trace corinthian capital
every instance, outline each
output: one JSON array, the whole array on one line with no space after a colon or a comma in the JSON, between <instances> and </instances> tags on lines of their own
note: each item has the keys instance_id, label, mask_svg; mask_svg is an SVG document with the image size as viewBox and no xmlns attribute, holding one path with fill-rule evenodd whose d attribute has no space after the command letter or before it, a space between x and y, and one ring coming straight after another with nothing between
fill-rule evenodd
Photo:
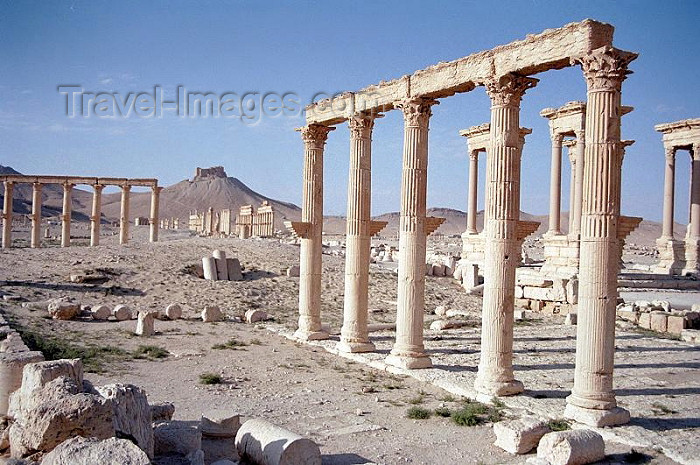
<instances>
[{"instance_id":1,"label":"corinthian capital","mask_svg":"<svg viewBox=\"0 0 700 465\"><path fill-rule=\"evenodd\" d=\"M521 76L510 73L498 78L492 78L481 83L486 87L486 91L494 106L519 106L522 98L526 91L536 85L539 81L538 79L525 76Z\"/></svg>"},{"instance_id":2,"label":"corinthian capital","mask_svg":"<svg viewBox=\"0 0 700 465\"><path fill-rule=\"evenodd\" d=\"M372 132L376 115L362 112L352 116L348 120L351 138L354 139L371 139Z\"/></svg>"},{"instance_id":3,"label":"corinthian capital","mask_svg":"<svg viewBox=\"0 0 700 465\"><path fill-rule=\"evenodd\" d=\"M398 101L394 103L394 107L401 109L404 115L405 126L416 126L427 127L431 115L432 117L431 105L439 104L438 100L425 98L417 98L415 99L406 99Z\"/></svg>"},{"instance_id":4,"label":"corinthian capital","mask_svg":"<svg viewBox=\"0 0 700 465\"><path fill-rule=\"evenodd\" d=\"M632 73L628 68L629 63L638 57L637 53L623 51L607 45L592 51L584 57L572 59L572 64L580 63L590 91L591 90L620 90L622 81L626 78L627 75Z\"/></svg>"},{"instance_id":5,"label":"corinthian capital","mask_svg":"<svg viewBox=\"0 0 700 465\"><path fill-rule=\"evenodd\" d=\"M674 162L675 161L675 157L676 151L675 147L666 147L665 150L665 156L666 160L670 162Z\"/></svg>"},{"instance_id":6,"label":"corinthian capital","mask_svg":"<svg viewBox=\"0 0 700 465\"><path fill-rule=\"evenodd\" d=\"M334 127L325 126L317 124L312 124L296 129L296 130L300 132L303 140L305 144L314 146L316 148L323 148L328 136L329 132L335 129Z\"/></svg>"}]
</instances>

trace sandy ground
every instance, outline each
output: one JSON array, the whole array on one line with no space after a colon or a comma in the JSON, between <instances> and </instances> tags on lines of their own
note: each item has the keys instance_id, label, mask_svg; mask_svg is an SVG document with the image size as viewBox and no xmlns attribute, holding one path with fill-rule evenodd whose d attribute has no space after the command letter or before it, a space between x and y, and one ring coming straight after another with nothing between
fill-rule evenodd
<instances>
[{"instance_id":1,"label":"sandy ground","mask_svg":"<svg viewBox=\"0 0 700 465\"><path fill-rule=\"evenodd\" d=\"M147 244L147 227L133 227L133 241L124 247L116 244L116 236L106 235L100 247L13 249L0 252L0 290L32 302L67 295L86 305L126 303L134 309L163 309L172 302L184 306L186 320L156 322L157 335L148 339L132 335L136 322L55 321L46 318L45 311L24 308L13 302L2 302L0 309L24 327L63 341L97 349L88 378L96 384L126 382L145 387L152 402L168 401L176 403L176 419L197 419L202 412L239 413L245 417L263 417L319 442L326 465L379 464L495 464L524 463L524 457L514 457L491 445L495 437L489 422L473 427L459 427L447 418L407 419L406 412L413 405L430 409L445 406L454 409L461 405L458 394L470 395L478 361L480 298L466 295L452 279L427 277L426 309L432 310L438 305L466 311L475 327L440 333L426 332L426 344L436 367L411 376L369 367L379 367L394 339L391 331L372 334L379 351L352 360L333 354L333 340L314 345L299 344L284 337L296 327L298 279L285 277L283 269L298 262L299 248L279 241L193 238L186 232L161 231L161 243ZM620 403L631 410L635 420L617 433L606 432L607 463L624 463L631 444L648 455L646 463L676 463L655 448L685 464L700 456L697 441L700 424L699 405L700 354L693 346L624 329L619 331L616 380ZM537 318L515 327L515 369L529 391L507 401L506 418L529 410L554 418L559 417L573 379L575 328L563 326L557 316ZM396 278L391 265L371 266L370 323L394 322L396 311ZM327 253L324 257L323 294L323 318L337 333L342 322L344 258ZM245 268L242 282L212 282L199 279L187 271L215 249L224 250L229 257L238 257ZM233 321L250 308L260 308L274 317L274 322L252 326ZM205 305L219 305L230 318L225 322L204 324L197 317ZM110 279L101 284L75 284L68 281L71 272L99 271ZM145 345L159 346L170 353L164 359L134 358L132 352ZM207 386L198 382L202 373L216 373L223 377L223 384ZM212 348L233 339L241 344L233 349ZM456 240L433 246L445 249L459 246ZM76 224L74 234L88 236ZM426 325L436 316L426 313Z\"/></svg>"}]
</instances>

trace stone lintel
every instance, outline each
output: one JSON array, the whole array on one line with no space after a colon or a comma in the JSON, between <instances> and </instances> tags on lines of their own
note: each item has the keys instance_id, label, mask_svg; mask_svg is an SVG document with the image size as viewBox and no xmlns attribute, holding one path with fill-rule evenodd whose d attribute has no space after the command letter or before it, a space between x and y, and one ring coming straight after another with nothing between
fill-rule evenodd
<instances>
[{"instance_id":1,"label":"stone lintel","mask_svg":"<svg viewBox=\"0 0 700 465\"><path fill-rule=\"evenodd\" d=\"M661 124L654 126L655 130L662 133L663 144L666 148L687 149L691 149L694 144L700 142L700 117L693 119L688 119L670 123Z\"/></svg>"},{"instance_id":2,"label":"stone lintel","mask_svg":"<svg viewBox=\"0 0 700 465\"><path fill-rule=\"evenodd\" d=\"M371 220L370 223L370 237L377 235L380 232L387 226L388 222L389 221L379 221Z\"/></svg>"},{"instance_id":3,"label":"stone lintel","mask_svg":"<svg viewBox=\"0 0 700 465\"><path fill-rule=\"evenodd\" d=\"M311 228L311 223L307 222L285 221L284 224L287 229L300 238L308 238L308 234Z\"/></svg>"},{"instance_id":4,"label":"stone lintel","mask_svg":"<svg viewBox=\"0 0 700 465\"><path fill-rule=\"evenodd\" d=\"M20 183L59 184L87 185L120 186L128 186L156 187L159 181L154 178L135 178L131 179L127 178L95 177L69 176L39 175L0 175L0 181Z\"/></svg>"},{"instance_id":5,"label":"stone lintel","mask_svg":"<svg viewBox=\"0 0 700 465\"><path fill-rule=\"evenodd\" d=\"M359 111L385 112L394 108L394 102L401 99L422 97L429 98L441 98L472 90L479 82L513 73L523 76L531 75L553 69L560 69L571 66L571 59L581 57L602 46L612 46L613 30L612 25L589 19L580 22L572 23L556 29L548 29L538 34L529 35L524 39L448 62L443 62L396 79L369 86L356 92L346 92L335 97L321 100L306 107L306 120L308 124L337 125Z\"/></svg>"}]
</instances>

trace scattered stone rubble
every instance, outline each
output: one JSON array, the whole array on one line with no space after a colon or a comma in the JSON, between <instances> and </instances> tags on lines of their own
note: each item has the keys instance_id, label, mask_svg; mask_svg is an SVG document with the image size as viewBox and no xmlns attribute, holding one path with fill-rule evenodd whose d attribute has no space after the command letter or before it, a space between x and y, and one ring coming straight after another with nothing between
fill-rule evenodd
<instances>
[{"instance_id":1,"label":"scattered stone rubble","mask_svg":"<svg viewBox=\"0 0 700 465\"><path fill-rule=\"evenodd\" d=\"M239 415L202 414L200 421L172 420L175 408L171 403L149 405L145 390L129 384L113 384L95 387L83 379L82 362L78 359L27 363L22 370L21 381L10 397L9 409L3 408L3 420L0 424L0 453L8 453L13 459L45 465L148 465L155 463L198 465L238 465L239 456L256 465L321 465L321 455L317 443L260 419L251 419L242 424Z\"/></svg>"},{"instance_id":2,"label":"scattered stone rubble","mask_svg":"<svg viewBox=\"0 0 700 465\"><path fill-rule=\"evenodd\" d=\"M670 334L681 337L684 341L694 343L699 342L700 328L700 305L696 304L692 306L691 310L680 310L672 309L668 301L647 301L639 300L634 302L618 304L616 312L617 317L645 329Z\"/></svg>"}]
</instances>

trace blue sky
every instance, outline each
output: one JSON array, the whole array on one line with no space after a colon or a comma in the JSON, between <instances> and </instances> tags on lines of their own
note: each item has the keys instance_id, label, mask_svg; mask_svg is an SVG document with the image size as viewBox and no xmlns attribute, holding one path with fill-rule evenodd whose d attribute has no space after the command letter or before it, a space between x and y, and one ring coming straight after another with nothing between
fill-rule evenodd
<instances>
[{"instance_id":1,"label":"blue sky","mask_svg":"<svg viewBox=\"0 0 700 465\"><path fill-rule=\"evenodd\" d=\"M106 2L77 0L65 2L0 1L0 162L24 173L157 177L164 186L192 176L195 166L223 165L229 173L265 195L300 204L303 144L293 129L303 123L302 117L264 117L254 126L233 118L183 118L169 112L160 118L128 118L66 117L66 97L57 91L58 85L78 85L90 92L152 92L155 85L161 86L167 99L175 95L178 84L191 91L243 94L247 92L293 92L306 104L316 92L336 93L395 78L438 62L451 60L572 22L592 18L615 25L615 46L641 54L631 66L634 72L623 85L623 103L636 109L623 120L623 137L638 141L628 149L623 169L623 213L658 220L662 217L663 151L660 135L652 129L655 124L700 116L699 67L700 3L695 1L647 1L351 2ZM489 102L482 87L441 101L431 120L428 205L466 210L468 163L465 143L458 130L489 121ZM585 98L585 82L578 67L537 75L542 81L524 97L520 124L534 129L523 150L522 210L537 214L548 213L550 146L547 121L538 115L541 109ZM393 111L376 123L373 148L373 213L398 210L403 130L400 112ZM345 214L349 143L346 125L342 125L329 136L325 159L325 214ZM689 159L683 152L677 160L676 221L687 222ZM564 160L563 205L568 206L568 160ZM479 207L483 208L484 164L481 160Z\"/></svg>"}]
</instances>

